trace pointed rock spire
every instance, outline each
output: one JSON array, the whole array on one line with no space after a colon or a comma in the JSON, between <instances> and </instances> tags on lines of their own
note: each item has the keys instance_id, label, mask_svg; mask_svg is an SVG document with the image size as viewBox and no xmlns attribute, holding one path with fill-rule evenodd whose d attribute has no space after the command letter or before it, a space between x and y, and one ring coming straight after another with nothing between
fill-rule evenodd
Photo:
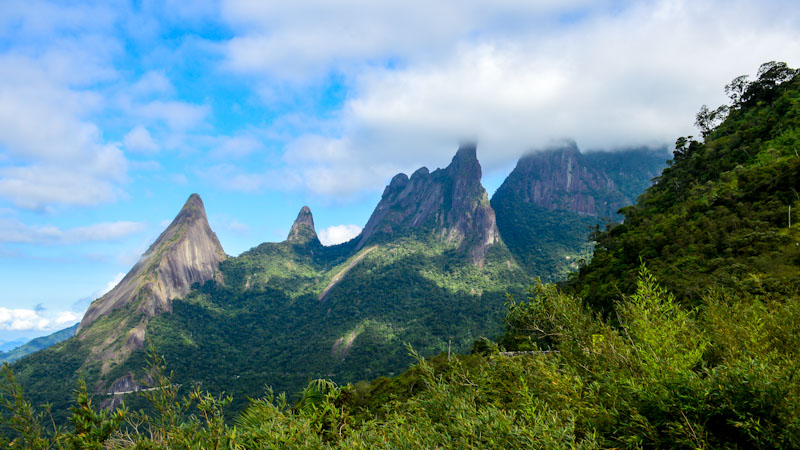
<instances>
[{"instance_id":1,"label":"pointed rock spire","mask_svg":"<svg viewBox=\"0 0 800 450\"><path fill-rule=\"evenodd\" d=\"M314 240L318 240L311 211L308 206L303 206L300 211L290 230L287 240L288 242L297 243L306 243Z\"/></svg>"},{"instance_id":2,"label":"pointed rock spire","mask_svg":"<svg viewBox=\"0 0 800 450\"><path fill-rule=\"evenodd\" d=\"M146 319L160 313L171 310L171 299L184 297L190 290L193 283L201 283L214 278L221 280L218 265L226 256L217 237L208 224L203 202L198 194L192 194L169 226L161 234L118 285L102 297L92 303L80 323L78 332L89 327L97 319L133 302L137 312L142 313ZM140 346L141 340L134 339L135 346Z\"/></svg>"},{"instance_id":3,"label":"pointed rock spire","mask_svg":"<svg viewBox=\"0 0 800 450\"><path fill-rule=\"evenodd\" d=\"M369 240L380 239L404 229L432 226L436 233L447 241L458 243L460 247L467 250L476 264L482 264L486 254L486 247L499 241L494 212L489 204L488 196L481 183L481 168L476 155L476 144L466 143L460 146L448 167L430 172L424 167L414 172L410 178L402 174L396 175L385 189L381 200L363 230L356 248L363 248Z\"/></svg>"}]
</instances>

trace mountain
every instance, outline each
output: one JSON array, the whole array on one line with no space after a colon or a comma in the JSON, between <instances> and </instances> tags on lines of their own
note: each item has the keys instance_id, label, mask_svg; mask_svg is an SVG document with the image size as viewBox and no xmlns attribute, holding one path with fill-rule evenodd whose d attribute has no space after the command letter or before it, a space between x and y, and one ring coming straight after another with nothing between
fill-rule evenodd
<instances>
[{"instance_id":1,"label":"mountain","mask_svg":"<svg viewBox=\"0 0 800 450\"><path fill-rule=\"evenodd\" d=\"M9 363L17 360L25 356L61 342L74 336L77 331L78 323L65 329L54 332L49 335L36 338L29 341L11 350L0 353L0 362L4 361Z\"/></svg>"},{"instance_id":2,"label":"mountain","mask_svg":"<svg viewBox=\"0 0 800 450\"><path fill-rule=\"evenodd\" d=\"M448 167L430 173L426 167L420 168L409 177L402 173L395 176L384 190L381 200L365 226L358 241L357 248L362 248L369 242L389 239L393 236L415 229L429 229L449 243L455 243L462 249L468 252L474 263L481 265L485 259L488 247L498 242L498 234L494 212L490 206L487 193L481 184L481 168L476 156L476 147L473 143L461 145Z\"/></svg>"},{"instance_id":3,"label":"mountain","mask_svg":"<svg viewBox=\"0 0 800 450\"><path fill-rule=\"evenodd\" d=\"M169 226L161 234L119 284L101 298L92 303L80 323L78 332L87 328L100 317L125 306L134 301L140 301L136 309L148 318L170 310L171 299L185 296L189 291L193 283L202 283L218 275L218 265L226 256L216 236L211 230L208 224L203 203L198 194L192 194ZM132 336L133 345L141 348L141 339L137 336Z\"/></svg>"},{"instance_id":4,"label":"mountain","mask_svg":"<svg viewBox=\"0 0 800 450\"><path fill-rule=\"evenodd\" d=\"M561 147L528 154L520 159L515 168L492 197L491 206L495 210L500 234L518 261L533 275L549 281L560 280L591 258L592 245L589 239L591 230L609 221L619 221L622 217L616 212L621 208L632 204L660 172L669 156L664 150L633 149L610 152L581 153L573 141Z\"/></svg>"},{"instance_id":5,"label":"mountain","mask_svg":"<svg viewBox=\"0 0 800 450\"><path fill-rule=\"evenodd\" d=\"M70 389L59 388L55 382L75 387L78 377L84 377L95 392L106 392L117 384L124 383L130 378L123 368L130 364L131 355L137 355L143 351L149 323L155 316L172 311L173 300L184 297L194 288L207 281L223 282L219 266L226 256L216 236L208 225L203 202L197 194L191 194L177 215L117 286L91 304L75 331L75 337L23 358L16 363L21 378L28 380L28 384L56 406L68 404Z\"/></svg>"},{"instance_id":6,"label":"mountain","mask_svg":"<svg viewBox=\"0 0 800 450\"><path fill-rule=\"evenodd\" d=\"M529 279L499 234L495 213L481 182L481 171L474 145L461 145L448 166L432 171L422 167L409 177L403 173L393 177L360 235L347 243L326 247L318 241L311 209L302 206L284 242L264 243L238 256L226 258L207 222L201 198L193 194L178 215L118 286L90 306L75 338L19 361L18 372L43 394L40 400L59 405L69 404L68 394L34 375L55 368L66 383L82 375L104 405L117 404L126 394L106 395L110 392L127 392L152 382L145 370L144 336L169 360L179 385L201 383L208 391L234 393L234 409L246 407L248 397L258 396L264 385L294 394L311 378L329 378L340 384L400 372L412 363L404 344L409 343L422 354L469 350L476 339L499 335L508 294L523 295ZM557 273L556 263L544 262L536 268L544 274ZM568 220L585 217L577 213Z\"/></svg>"},{"instance_id":7,"label":"mountain","mask_svg":"<svg viewBox=\"0 0 800 450\"><path fill-rule=\"evenodd\" d=\"M246 407L248 397L259 396L266 384L294 395L311 378L326 377L341 383L401 372L412 362L404 345L408 342L424 354L469 350L476 338L498 335L507 293L523 293L524 274L499 238L488 195L480 183L481 173L474 144L460 147L449 166L429 172L422 168L409 177L400 173L390 183L361 235L344 244L326 247L317 238L311 209L302 207L285 241L261 244L235 257L226 257L207 224L200 197L192 196L173 222L117 287L91 305L75 338L19 361L14 370L41 395L37 398L58 405L68 405L69 391L35 375L39 373L58 373L58 378L68 385L82 375L94 393L129 391L151 382L145 368L144 336L167 358L179 384L189 386L198 382L211 391L234 393L234 409ZM99 403L116 405L123 396L102 394Z\"/></svg>"},{"instance_id":8,"label":"mountain","mask_svg":"<svg viewBox=\"0 0 800 450\"><path fill-rule=\"evenodd\" d=\"M315 230L313 218L310 208L307 206L303 206L300 211L290 230L287 241L292 243L301 244L309 242L319 243L317 235Z\"/></svg>"},{"instance_id":9,"label":"mountain","mask_svg":"<svg viewBox=\"0 0 800 450\"><path fill-rule=\"evenodd\" d=\"M279 392L296 393L311 378L329 378L340 384L400 372L412 362L404 344L409 343L423 355L470 350L476 339L499 335L508 294L523 295L529 280L518 261L500 237L496 216L483 185L475 144L461 145L447 167L430 171L426 168L393 177L360 235L345 244L322 246L315 231L312 211L302 206L284 242L260 244L236 257L226 257L207 222L202 201L194 193L171 223L116 288L90 305L75 338L18 361L16 368L20 377L35 388L39 400L62 406L69 404L69 392L36 374L49 373L68 385L82 375L102 405L116 405L130 394L107 394L132 391L153 381L145 370L145 338L167 358L179 384L189 386L199 382L209 391L233 393L235 410L241 409L267 385ZM536 268L544 274L558 273L557 263L545 261ZM577 213L568 220L585 217ZM519 169L510 179L519 179Z\"/></svg>"},{"instance_id":10,"label":"mountain","mask_svg":"<svg viewBox=\"0 0 800 450\"><path fill-rule=\"evenodd\" d=\"M11 341L5 342L4 343L0 345L0 352L7 352L12 350L28 342L28 340L24 339L19 339Z\"/></svg>"},{"instance_id":11,"label":"mountain","mask_svg":"<svg viewBox=\"0 0 800 450\"><path fill-rule=\"evenodd\" d=\"M103 362L102 371L107 372L113 365L123 361L132 350L143 348L148 320L156 315L171 311L172 299L183 297L190 292L192 285L210 280L222 281L218 266L226 257L220 243L208 224L203 203L198 194L192 194L174 219L121 281L113 289L91 304L80 323L77 332L78 338L89 344L92 354Z\"/></svg>"},{"instance_id":12,"label":"mountain","mask_svg":"<svg viewBox=\"0 0 800 450\"><path fill-rule=\"evenodd\" d=\"M257 395L266 383L277 391L296 392L311 378L329 378L341 383L401 372L412 362L403 343L409 343L424 354L434 354L448 349L467 351L478 337L498 334L507 292L523 292L523 274L504 244L499 240L488 197L480 182L480 169L474 146L461 147L448 167L430 172L422 168L409 178L401 173L391 180L362 234L347 243L329 247L321 245L315 235L312 212L304 206L284 242L262 244L219 265L226 284L209 283L173 304L173 313L152 319L148 332L161 352L169 356L179 382L200 381L211 390L233 392L235 407L245 407L247 396ZM128 366L135 377L138 368Z\"/></svg>"}]
</instances>

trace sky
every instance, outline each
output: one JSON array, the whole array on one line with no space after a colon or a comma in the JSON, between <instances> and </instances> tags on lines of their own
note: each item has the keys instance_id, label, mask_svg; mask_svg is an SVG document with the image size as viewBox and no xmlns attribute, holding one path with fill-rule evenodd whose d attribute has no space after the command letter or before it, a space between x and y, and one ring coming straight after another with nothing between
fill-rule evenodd
<instances>
[{"instance_id":1,"label":"sky","mask_svg":"<svg viewBox=\"0 0 800 450\"><path fill-rule=\"evenodd\" d=\"M357 235L378 201L383 188L395 173L447 166L461 141L477 140L484 185L491 195L523 154L571 138L584 150L609 150L635 146L670 147L678 136L695 135L694 116L701 106L725 104L724 85L739 74L754 76L760 64L773 60L800 66L800 4L794 1L691 0L619 1L593 0L395 1L339 0L194 0L78 1L2 0L0 10L0 343L47 334L78 322L90 302L114 286L177 213L191 192L202 195L210 223L228 254L236 255L263 242L282 242L302 205L310 205L322 243L337 243Z\"/></svg>"}]
</instances>

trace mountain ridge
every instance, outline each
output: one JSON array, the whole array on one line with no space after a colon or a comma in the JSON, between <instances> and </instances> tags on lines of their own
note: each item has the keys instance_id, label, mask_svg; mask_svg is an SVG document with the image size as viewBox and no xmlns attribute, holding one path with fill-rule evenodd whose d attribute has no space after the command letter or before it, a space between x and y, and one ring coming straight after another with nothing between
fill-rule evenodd
<instances>
[{"instance_id":1,"label":"mountain ridge","mask_svg":"<svg viewBox=\"0 0 800 450\"><path fill-rule=\"evenodd\" d=\"M491 205L495 211L500 234L517 260L533 276L538 276L547 281L555 281L563 278L591 258L593 245L590 240L591 232L610 221L618 221L623 218L617 212L620 208L632 204L636 197L647 188L665 165L668 158L668 152L644 148L623 150L612 152L592 152L582 153L573 141L560 146L539 151L522 156L515 167L491 198Z\"/></svg>"},{"instance_id":2,"label":"mountain ridge","mask_svg":"<svg viewBox=\"0 0 800 450\"><path fill-rule=\"evenodd\" d=\"M43 371L55 362L72 370L64 379L73 381L81 373L95 392L129 391L131 386L147 387L151 381L145 371L145 351L140 347L145 337L171 360L179 384L202 383L208 390L230 392L238 399L233 409L245 407L247 397L258 396L266 382L280 392L296 392L312 377L328 377L342 384L404 370L411 361L403 343L408 342L426 356L446 350L468 351L478 337L498 335L508 293L522 296L528 279L499 234L495 212L480 181L482 172L474 144L461 145L448 166L431 172L423 166L408 177L401 173L392 178L361 235L346 243L323 247L316 235L313 215L307 205L301 208L284 242L265 242L235 257L218 260L218 273L208 271L205 282L196 281L184 296L176 296L157 308L142 307L143 301L128 302L95 318L78 336L20 361L24 376ZM198 197L192 196L176 219L148 250L154 255L170 254L168 243L182 242L177 229L186 230L186 218L202 219L200 228L206 231L205 211ZM68 391L41 398L59 405L68 404ZM135 269L129 277L140 280ZM40 391L51 391L44 382ZM145 261L159 261L159 257L149 257Z\"/></svg>"},{"instance_id":3,"label":"mountain ridge","mask_svg":"<svg viewBox=\"0 0 800 450\"><path fill-rule=\"evenodd\" d=\"M400 230L417 229L429 226L447 242L455 242L460 248L468 253L475 264L482 265L486 257L487 247L500 241L495 216L489 202L488 195L480 182L482 173L476 154L476 144L461 144L448 167L429 172L425 166L417 170L409 177L402 173L395 176L385 188L380 201L358 238L357 249L361 248L377 239L395 234Z\"/></svg>"}]
</instances>

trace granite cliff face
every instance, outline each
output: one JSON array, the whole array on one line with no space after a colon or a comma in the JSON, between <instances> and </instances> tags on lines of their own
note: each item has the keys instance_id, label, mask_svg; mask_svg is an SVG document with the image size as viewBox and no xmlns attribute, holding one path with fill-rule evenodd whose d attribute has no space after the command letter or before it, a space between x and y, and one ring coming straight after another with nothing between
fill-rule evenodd
<instances>
[{"instance_id":1,"label":"granite cliff face","mask_svg":"<svg viewBox=\"0 0 800 450\"><path fill-rule=\"evenodd\" d=\"M81 321L77 332L91 331L92 325L102 317L122 308L133 306L141 319L132 329L114 329L112 334L128 333L124 346L130 349L142 347L147 320L155 315L171 311L171 299L184 297L190 290L193 283L202 283L211 279L220 280L219 264L226 256L216 236L208 224L203 203L198 194L192 194L174 220L149 248L118 285L102 297L92 303ZM114 341L113 336L105 336L105 342Z\"/></svg>"},{"instance_id":2,"label":"granite cliff face","mask_svg":"<svg viewBox=\"0 0 800 450\"><path fill-rule=\"evenodd\" d=\"M517 201L540 206L552 211L566 211L591 216L621 219L616 213L620 208L632 204L636 199L650 184L650 180L658 175L668 157L666 153L643 150L631 150L612 153L601 152L582 154L573 141L560 148L530 154L521 158L516 167L494 195L513 196Z\"/></svg>"},{"instance_id":3,"label":"granite cliff face","mask_svg":"<svg viewBox=\"0 0 800 450\"><path fill-rule=\"evenodd\" d=\"M460 147L448 167L430 172L423 166L409 177L402 173L395 176L384 190L381 200L368 221L358 241L357 248L362 248L368 243L411 229L422 229L427 226L447 242L455 243L469 254L475 264L482 265L489 246L499 241L494 212L489 203L488 195L480 182L481 168L476 156L476 147L472 143Z\"/></svg>"}]
</instances>

